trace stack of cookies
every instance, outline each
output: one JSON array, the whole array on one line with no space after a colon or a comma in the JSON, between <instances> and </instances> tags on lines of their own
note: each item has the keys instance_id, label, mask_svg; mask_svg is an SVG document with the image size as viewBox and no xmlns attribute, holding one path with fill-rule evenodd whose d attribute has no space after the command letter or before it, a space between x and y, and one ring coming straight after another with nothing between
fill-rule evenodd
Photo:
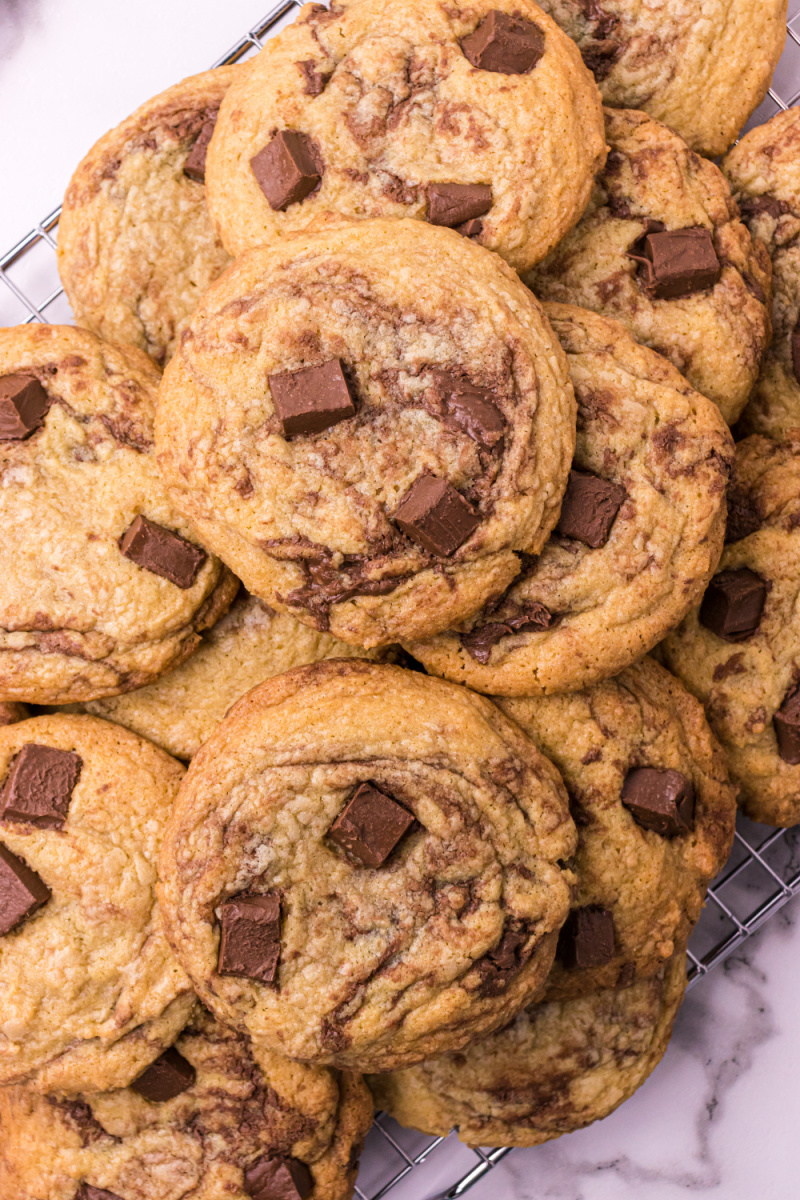
<instances>
[{"instance_id":1,"label":"stack of cookies","mask_svg":"<svg viewBox=\"0 0 800 1200\"><path fill-rule=\"evenodd\" d=\"M348 1200L375 1105L410 1126L477 1145L535 1145L609 1114L642 1083L662 1057L686 986L685 944L732 843L737 795L752 818L781 825L800 821L800 129L795 110L752 132L715 166L763 95L783 43L786 0L702 0L672 18L628 0L473 0L465 7L406 0L342 0L330 9L312 3L253 60L186 80L146 104L92 148L72 178L61 218L58 265L80 327L0 329L0 1013L0 1196L26 1200Z\"/></svg>"}]
</instances>

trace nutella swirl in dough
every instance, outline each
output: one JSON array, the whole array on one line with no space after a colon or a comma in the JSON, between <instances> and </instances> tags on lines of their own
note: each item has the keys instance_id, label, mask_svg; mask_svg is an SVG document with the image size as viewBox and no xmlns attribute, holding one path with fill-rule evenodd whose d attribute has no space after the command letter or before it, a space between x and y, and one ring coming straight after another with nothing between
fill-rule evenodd
<instances>
[{"instance_id":1,"label":"nutella swirl in dough","mask_svg":"<svg viewBox=\"0 0 800 1200\"><path fill-rule=\"evenodd\" d=\"M153 450L153 422L159 371L144 353L133 347L105 343L87 331L68 327L29 325L0 331L0 625L0 700L48 704L80 702L141 687L194 651L201 631L213 625L229 606L239 585L222 564L194 542L189 525L169 500L158 475Z\"/></svg>"},{"instance_id":2,"label":"nutella swirl in dough","mask_svg":"<svg viewBox=\"0 0 800 1200\"><path fill-rule=\"evenodd\" d=\"M551 965L558 930L568 913L570 877L558 864L574 850L575 834L560 776L526 736L486 699L418 673L364 662L331 660L288 672L259 686L240 701L194 757L173 812L160 860L160 893L171 943L202 999L219 1019L293 1059L357 1070L389 1070L455 1048L508 1022L540 990Z\"/></svg>"},{"instance_id":3,"label":"nutella swirl in dough","mask_svg":"<svg viewBox=\"0 0 800 1200\"><path fill-rule=\"evenodd\" d=\"M201 542L231 566L250 592L271 606L347 642L368 647L434 634L467 616L507 586L521 567L515 551L538 553L555 522L574 447L574 398L564 355L538 303L500 259L455 233L418 222L375 220L306 235L248 252L206 293L163 377L156 426L158 461L172 500L195 527Z\"/></svg>"},{"instance_id":4,"label":"nutella swirl in dough","mask_svg":"<svg viewBox=\"0 0 800 1200\"><path fill-rule=\"evenodd\" d=\"M578 436L575 461L556 530L537 558L526 559L522 575L478 613L455 629L426 641L404 642L409 652L430 672L491 694L520 696L576 690L615 674L653 647L685 614L700 595L722 552L725 515L725 489L733 455L731 437L716 407L693 389L664 358L633 342L620 324L574 307L549 304L545 309L567 355L578 404Z\"/></svg>"},{"instance_id":5,"label":"nutella swirl in dough","mask_svg":"<svg viewBox=\"0 0 800 1200\"><path fill-rule=\"evenodd\" d=\"M246 69L228 65L187 79L145 103L93 147L75 171L65 196L58 231L58 260L60 277L78 322L108 340L134 344L161 363L173 354L181 332L202 293L231 261L214 232L205 202L204 156L226 88Z\"/></svg>"},{"instance_id":6,"label":"nutella swirl in dough","mask_svg":"<svg viewBox=\"0 0 800 1200\"><path fill-rule=\"evenodd\" d=\"M159 749L120 727L86 716L51 715L0 728L0 1083L24 1082L44 1091L74 1092L126 1086L170 1045L187 1019L193 1001L189 982L170 952L155 891L157 858L164 829L183 774L182 766Z\"/></svg>"},{"instance_id":7,"label":"nutella swirl in dough","mask_svg":"<svg viewBox=\"0 0 800 1200\"><path fill-rule=\"evenodd\" d=\"M605 150L600 94L575 45L532 0L473 0L464 8L428 0L343 0L327 9L318 4L306 4L293 24L272 39L227 92L208 154L208 206L223 242L233 255L318 224L368 217L407 217L460 229L522 271L543 257L577 221L590 195L593 174L603 165Z\"/></svg>"},{"instance_id":8,"label":"nutella swirl in dough","mask_svg":"<svg viewBox=\"0 0 800 1200\"><path fill-rule=\"evenodd\" d=\"M246 1039L215 1022L199 1004L173 1047L138 1081L125 1090L85 1091L74 1099L38 1095L20 1088L0 1088L0 1118L3 1134L0 1150L0 1192L5 1200L190 1200L338 1200L351 1200L362 1143L372 1119L372 1101L359 1076L296 1064L250 1045Z\"/></svg>"}]
</instances>

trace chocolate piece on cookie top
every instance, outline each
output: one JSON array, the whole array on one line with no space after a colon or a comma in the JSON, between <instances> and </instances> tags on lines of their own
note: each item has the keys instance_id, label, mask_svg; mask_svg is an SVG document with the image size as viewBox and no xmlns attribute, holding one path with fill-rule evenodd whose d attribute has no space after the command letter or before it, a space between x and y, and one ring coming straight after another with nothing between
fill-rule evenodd
<instances>
[{"instance_id":1,"label":"chocolate piece on cookie top","mask_svg":"<svg viewBox=\"0 0 800 1200\"><path fill-rule=\"evenodd\" d=\"M442 405L446 415L470 437L485 449L493 449L504 437L505 424L502 414L493 401L492 394L488 389L476 386L470 381L455 373L441 369L431 369L435 399Z\"/></svg>"},{"instance_id":2,"label":"chocolate piece on cookie top","mask_svg":"<svg viewBox=\"0 0 800 1200\"><path fill-rule=\"evenodd\" d=\"M123 1200L118 1194L105 1189L99 1188L84 1182L81 1185L73 1200Z\"/></svg>"},{"instance_id":3,"label":"chocolate piece on cookie top","mask_svg":"<svg viewBox=\"0 0 800 1200\"><path fill-rule=\"evenodd\" d=\"M785 762L791 765L800 765L800 687L794 687L785 697L779 709L774 715L773 723L778 743L778 749L779 757Z\"/></svg>"},{"instance_id":4,"label":"chocolate piece on cookie top","mask_svg":"<svg viewBox=\"0 0 800 1200\"><path fill-rule=\"evenodd\" d=\"M394 523L416 543L435 556L448 557L470 538L480 524L480 517L458 491L447 480L426 474L419 477L406 492L394 514Z\"/></svg>"},{"instance_id":5,"label":"chocolate piece on cookie top","mask_svg":"<svg viewBox=\"0 0 800 1200\"><path fill-rule=\"evenodd\" d=\"M300 1160L290 1157L277 1155L259 1159L246 1169L244 1177L244 1190L251 1200L307 1200L314 1188L314 1182L309 1168Z\"/></svg>"},{"instance_id":6,"label":"chocolate piece on cookie top","mask_svg":"<svg viewBox=\"0 0 800 1200\"><path fill-rule=\"evenodd\" d=\"M0 377L0 442L24 440L43 424L50 402L49 396L37 379L25 374L12 374Z\"/></svg>"},{"instance_id":7,"label":"chocolate piece on cookie top","mask_svg":"<svg viewBox=\"0 0 800 1200\"><path fill-rule=\"evenodd\" d=\"M207 558L206 552L179 535L157 524L146 517L138 515L120 540L120 549L123 555L140 567L162 577L184 590L191 588L194 584L200 569Z\"/></svg>"},{"instance_id":8,"label":"chocolate piece on cookie top","mask_svg":"<svg viewBox=\"0 0 800 1200\"><path fill-rule=\"evenodd\" d=\"M762 616L768 589L766 581L748 567L725 570L713 577L706 591L700 608L699 619L701 624L717 636L729 642L739 642L747 639L758 629Z\"/></svg>"},{"instance_id":9,"label":"chocolate piece on cookie top","mask_svg":"<svg viewBox=\"0 0 800 1200\"><path fill-rule=\"evenodd\" d=\"M22 748L14 758L0 798L0 819L28 824L43 829L63 829L72 795L80 774L83 761L76 753L30 742Z\"/></svg>"},{"instance_id":10,"label":"chocolate piece on cookie top","mask_svg":"<svg viewBox=\"0 0 800 1200\"><path fill-rule=\"evenodd\" d=\"M356 414L355 404L340 359L332 359L320 365L268 376L274 408L284 434L288 438L295 436L321 432Z\"/></svg>"},{"instance_id":11,"label":"chocolate piece on cookie top","mask_svg":"<svg viewBox=\"0 0 800 1200\"><path fill-rule=\"evenodd\" d=\"M216 124L217 114L215 114L205 121L184 163L183 172L186 177L195 182L204 183L207 152Z\"/></svg>"},{"instance_id":12,"label":"chocolate piece on cookie top","mask_svg":"<svg viewBox=\"0 0 800 1200\"><path fill-rule=\"evenodd\" d=\"M427 217L430 224L453 228L461 226L465 223L481 217L491 209L493 201L491 186L482 184L432 183L426 187L427 205Z\"/></svg>"},{"instance_id":13,"label":"chocolate piece on cookie top","mask_svg":"<svg viewBox=\"0 0 800 1200\"><path fill-rule=\"evenodd\" d=\"M557 956L567 969L587 969L606 965L615 955L615 934L612 913L598 905L588 905L571 911L559 935Z\"/></svg>"},{"instance_id":14,"label":"chocolate piece on cookie top","mask_svg":"<svg viewBox=\"0 0 800 1200\"><path fill-rule=\"evenodd\" d=\"M630 812L636 822L644 828L665 837L675 836L688 832L693 828L695 803L694 789L690 780L680 772L672 769L660 769L649 767L632 768L625 777L621 794L622 803Z\"/></svg>"},{"instance_id":15,"label":"chocolate piece on cookie top","mask_svg":"<svg viewBox=\"0 0 800 1200\"><path fill-rule=\"evenodd\" d=\"M155 1103L163 1103L172 1099L184 1092L194 1084L197 1072L190 1062L173 1047L163 1053L140 1075L130 1085L131 1089L148 1101Z\"/></svg>"},{"instance_id":16,"label":"chocolate piece on cookie top","mask_svg":"<svg viewBox=\"0 0 800 1200\"><path fill-rule=\"evenodd\" d=\"M40 908L51 898L51 891L37 873L0 842L0 936L9 933Z\"/></svg>"},{"instance_id":17,"label":"chocolate piece on cookie top","mask_svg":"<svg viewBox=\"0 0 800 1200\"><path fill-rule=\"evenodd\" d=\"M269 142L250 161L252 173L270 205L275 211L284 211L291 204L302 201L319 185L323 173L316 143L307 135L297 131L283 130L276 133Z\"/></svg>"},{"instance_id":18,"label":"chocolate piece on cookie top","mask_svg":"<svg viewBox=\"0 0 800 1200\"><path fill-rule=\"evenodd\" d=\"M541 632L550 628L555 620L555 616L541 603L533 601L519 606L517 612L478 626L471 631L461 635L461 644L476 661L486 664L490 661L492 647L505 637L517 633Z\"/></svg>"},{"instance_id":19,"label":"chocolate piece on cookie top","mask_svg":"<svg viewBox=\"0 0 800 1200\"><path fill-rule=\"evenodd\" d=\"M221 907L221 933L218 966L220 974L248 978L264 984L273 983L276 979L281 947L281 902L278 892L260 893L241 893L225 901Z\"/></svg>"},{"instance_id":20,"label":"chocolate piece on cookie top","mask_svg":"<svg viewBox=\"0 0 800 1200\"><path fill-rule=\"evenodd\" d=\"M625 489L621 486L602 479L592 473L572 469L570 473L556 530L562 536L580 541L594 549L602 547L607 541L620 508L627 497Z\"/></svg>"},{"instance_id":21,"label":"chocolate piece on cookie top","mask_svg":"<svg viewBox=\"0 0 800 1200\"><path fill-rule=\"evenodd\" d=\"M462 40L461 47L469 62L478 69L505 74L526 74L536 66L544 53L545 43L544 33L536 24L520 16L512 15L499 10L492 10L480 23L474 31Z\"/></svg>"},{"instance_id":22,"label":"chocolate piece on cookie top","mask_svg":"<svg viewBox=\"0 0 800 1200\"><path fill-rule=\"evenodd\" d=\"M349 802L333 823L328 834L329 839L365 867L378 868L384 863L414 822L415 817L392 797L370 783L363 783L357 789Z\"/></svg>"},{"instance_id":23,"label":"chocolate piece on cookie top","mask_svg":"<svg viewBox=\"0 0 800 1200\"><path fill-rule=\"evenodd\" d=\"M646 231L628 255L639 264L639 277L642 288L652 299L668 300L682 298L714 286L719 281L722 269L710 232L700 226L673 230L658 229L659 222L649 222Z\"/></svg>"}]
</instances>

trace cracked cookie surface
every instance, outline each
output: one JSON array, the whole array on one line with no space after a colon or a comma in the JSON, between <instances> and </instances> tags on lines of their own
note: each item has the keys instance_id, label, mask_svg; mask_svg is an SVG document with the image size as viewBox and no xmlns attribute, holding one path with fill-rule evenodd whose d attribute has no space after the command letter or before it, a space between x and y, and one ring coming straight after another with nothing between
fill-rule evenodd
<instances>
[{"instance_id":1,"label":"cracked cookie surface","mask_svg":"<svg viewBox=\"0 0 800 1200\"><path fill-rule=\"evenodd\" d=\"M245 68L229 65L187 79L150 100L98 142L80 163L67 189L58 229L58 262L60 276L77 321L105 339L134 344L162 363L173 354L182 330L203 292L231 261L215 233L205 203L204 183L183 174L187 160L206 123L215 119L226 90Z\"/></svg>"},{"instance_id":2,"label":"cracked cookie surface","mask_svg":"<svg viewBox=\"0 0 800 1200\"><path fill-rule=\"evenodd\" d=\"M428 217L428 185L480 185L492 191L474 236L520 271L542 258L577 220L589 197L593 173L602 165L605 149L599 93L574 44L531 0L473 0L462 7L426 0L357 0L332 7L305 5L294 24L269 41L245 76L232 87L222 106L208 161L208 204L223 241L233 255L315 223L366 217ZM312 140L319 185L309 194L274 209L259 185L250 162L284 128ZM493 11L534 26L542 51L534 66L519 73L476 66L465 55L465 41Z\"/></svg>"},{"instance_id":3,"label":"cracked cookie surface","mask_svg":"<svg viewBox=\"0 0 800 1200\"><path fill-rule=\"evenodd\" d=\"M165 826L184 768L160 750L124 729L88 716L53 715L35 718L0 729L0 780L3 786L0 845L38 875L51 894L40 908L0 937L0 1073L2 1083L25 1082L41 1091L57 1090L72 1094L83 1089L125 1086L169 1045L185 1023L193 1001L190 984L169 950L155 893L157 856ZM18 810L7 812L11 776L25 747L48 747L78 768L60 825L52 813L44 827Z\"/></svg>"},{"instance_id":4,"label":"cracked cookie surface","mask_svg":"<svg viewBox=\"0 0 800 1200\"><path fill-rule=\"evenodd\" d=\"M140 566L123 554L119 542L139 515L160 526L175 546L196 559L200 548L184 544L192 536L188 525L168 499L157 472L153 444L153 423L159 371L138 348L105 343L86 330L40 325L0 330L0 377L19 376L38 381L46 394L46 409L38 425L20 440L0 440L0 555L5 566L0 579L0 700L45 704L81 702L144 685L192 652L202 630L211 626L229 607L238 585L218 560L206 554L188 588Z\"/></svg>"},{"instance_id":5,"label":"cracked cookie surface","mask_svg":"<svg viewBox=\"0 0 800 1200\"><path fill-rule=\"evenodd\" d=\"M618 489L619 508L603 544L593 546L556 529L538 557L527 561L518 580L460 627L425 641L404 641L409 652L431 672L491 694L524 695L570 691L611 676L647 652L682 618L702 592L721 555L725 520L725 489L733 456L733 443L715 405L691 388L666 359L633 342L621 324L571 306L548 304L545 310L567 355L578 404L578 435L574 467Z\"/></svg>"},{"instance_id":6,"label":"cracked cookie surface","mask_svg":"<svg viewBox=\"0 0 800 1200\"><path fill-rule=\"evenodd\" d=\"M520 730L483 697L398 667L334 660L295 670L265 683L242 699L194 758L173 814L161 857L160 890L171 942L202 998L220 1019L247 1032L254 1040L296 1059L356 1069L387 1070L460 1045L510 1019L543 985L570 899L567 879L558 864L574 848L574 831L559 775ZM227 904L257 895L279 904L277 962L271 982L228 973L219 935ZM379 866L362 850L343 850L332 829L366 783L412 822ZM366 814L361 830L368 843L380 821Z\"/></svg>"},{"instance_id":7,"label":"cracked cookie surface","mask_svg":"<svg viewBox=\"0 0 800 1200\"><path fill-rule=\"evenodd\" d=\"M249 1046L247 1039L220 1025L199 1004L174 1046L195 1072L194 1081L176 1097L155 1104L130 1089L84 1093L71 1101L14 1088L1 1089L0 1103L3 1137L0 1147L0 1187L5 1200L72 1200L81 1182L105 1194L140 1200L182 1200L190 1194L196 1200L245 1200L254 1193L245 1176L263 1162L290 1162L304 1184L310 1183L307 1200L350 1200L360 1149L372 1118L372 1102L364 1082L355 1075L301 1065Z\"/></svg>"},{"instance_id":8,"label":"cracked cookie surface","mask_svg":"<svg viewBox=\"0 0 800 1200\"><path fill-rule=\"evenodd\" d=\"M770 339L771 272L768 253L760 241L753 241L741 220L726 179L715 165L698 157L673 130L638 111L606 109L606 133L611 150L583 218L546 260L524 277L540 299L577 304L621 321L635 339L666 356L697 390L714 401L730 425L739 417L758 376L761 359ZM719 275L716 283L673 298L651 297L639 263L631 254L641 255L641 241L655 225L667 230L706 230Z\"/></svg>"},{"instance_id":9,"label":"cracked cookie surface","mask_svg":"<svg viewBox=\"0 0 800 1200\"><path fill-rule=\"evenodd\" d=\"M253 593L270 605L345 641L370 647L437 632L474 611L520 571L514 550L537 552L555 522L574 447L574 397L563 353L537 302L501 260L455 233L416 222L375 220L312 234L248 252L207 292L163 378L156 427L159 465L173 501L193 524L203 543L225 560ZM334 414L323 432L285 432L274 383L339 361L353 415ZM446 489L473 528L457 545L425 547L402 531L397 521L404 500L429 477ZM465 408L448 407L459 386L469 390Z\"/></svg>"}]
</instances>

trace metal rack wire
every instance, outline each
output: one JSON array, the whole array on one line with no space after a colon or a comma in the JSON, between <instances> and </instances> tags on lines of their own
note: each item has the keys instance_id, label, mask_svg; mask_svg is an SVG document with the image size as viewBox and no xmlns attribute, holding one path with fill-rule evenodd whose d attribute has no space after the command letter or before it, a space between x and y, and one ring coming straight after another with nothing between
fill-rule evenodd
<instances>
[{"instance_id":1,"label":"metal rack wire","mask_svg":"<svg viewBox=\"0 0 800 1200\"><path fill-rule=\"evenodd\" d=\"M759 826L739 816L732 856L709 890L707 904L690 942L687 965L690 988L725 958L800 891L800 827L788 831ZM442 1159L450 1185L436 1191L439 1200L452 1200L463 1195L511 1150L506 1148L470 1149L458 1142L453 1135L433 1138L402 1128L384 1114L378 1115L367 1140L356 1190L359 1200L379 1200L393 1190L398 1200L404 1195L432 1196L425 1183L425 1168L438 1160L437 1179L442 1179ZM27 323L72 323L73 318L56 273L57 230L60 212L58 207L37 224L0 259L0 326ZM748 129L800 101L800 0L790 0L790 17L786 47L768 95L751 120ZM242 61L259 50L266 39L294 18L299 0L282 0L217 60L215 66ZM408 1191L410 1173L415 1172L412 1192Z\"/></svg>"}]
</instances>

